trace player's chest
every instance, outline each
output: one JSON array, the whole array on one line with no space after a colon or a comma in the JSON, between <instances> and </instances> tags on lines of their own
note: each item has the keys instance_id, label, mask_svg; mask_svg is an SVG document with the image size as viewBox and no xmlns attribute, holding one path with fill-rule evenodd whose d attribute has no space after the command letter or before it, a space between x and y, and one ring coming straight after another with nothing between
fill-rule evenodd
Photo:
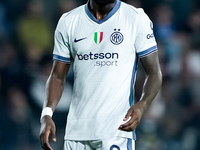
<instances>
[{"instance_id":1,"label":"player's chest","mask_svg":"<svg viewBox=\"0 0 200 150\"><path fill-rule=\"evenodd\" d=\"M97 53L125 53L128 55L134 52L134 46L133 29L128 26L119 24L114 24L94 25L93 26L87 25L81 25L79 24L72 33L70 39L71 39L70 43L72 56L74 57L78 54L82 54Z\"/></svg>"}]
</instances>

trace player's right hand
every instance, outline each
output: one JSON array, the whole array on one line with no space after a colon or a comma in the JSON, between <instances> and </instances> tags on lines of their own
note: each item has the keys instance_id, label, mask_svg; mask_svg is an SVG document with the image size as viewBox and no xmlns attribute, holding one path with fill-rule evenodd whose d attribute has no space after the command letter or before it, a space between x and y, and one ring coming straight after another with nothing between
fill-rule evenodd
<instances>
[{"instance_id":1,"label":"player's right hand","mask_svg":"<svg viewBox=\"0 0 200 150\"><path fill-rule=\"evenodd\" d=\"M49 136L51 133L52 141L56 142L56 130L55 125L51 117L49 116L44 116L41 121L40 135L40 139L41 147L45 150L52 150L54 149L50 146L49 141Z\"/></svg>"}]
</instances>

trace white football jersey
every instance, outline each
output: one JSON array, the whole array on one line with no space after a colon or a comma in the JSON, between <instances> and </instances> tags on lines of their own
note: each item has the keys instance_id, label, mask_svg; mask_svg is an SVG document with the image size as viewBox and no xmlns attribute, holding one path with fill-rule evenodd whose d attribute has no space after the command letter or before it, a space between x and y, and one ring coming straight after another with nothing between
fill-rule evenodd
<instances>
[{"instance_id":1,"label":"white football jersey","mask_svg":"<svg viewBox=\"0 0 200 150\"><path fill-rule=\"evenodd\" d=\"M137 66L138 58L144 57L158 50L153 33L153 24L142 9L137 9L127 4L117 0L115 6L103 20L99 21L92 15L88 8L88 3L62 15L57 26L55 33L55 43L53 59L59 61L66 63L73 61L73 69L75 78L71 103L66 128L65 139L76 140L89 140L108 139L117 136L136 139L135 132L126 132L118 130L119 126L124 123L123 120L128 110L134 103L134 85Z\"/></svg>"}]
</instances>

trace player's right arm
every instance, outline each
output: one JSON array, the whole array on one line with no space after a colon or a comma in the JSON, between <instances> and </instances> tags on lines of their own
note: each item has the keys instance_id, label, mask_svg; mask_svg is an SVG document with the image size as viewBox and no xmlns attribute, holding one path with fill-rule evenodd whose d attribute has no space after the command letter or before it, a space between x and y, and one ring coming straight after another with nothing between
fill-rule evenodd
<instances>
[{"instance_id":1,"label":"player's right arm","mask_svg":"<svg viewBox=\"0 0 200 150\"><path fill-rule=\"evenodd\" d=\"M54 111L61 97L64 87L66 76L70 67L70 64L63 63L58 61L54 61L53 64L53 66L49 77L46 84L46 98L44 102L44 106L42 107L49 107ZM55 132L56 130L55 125L51 117L47 115L41 118L40 141L41 145L41 147L45 150L53 150L50 145L49 142L49 135L51 134L52 139L55 143L56 141L56 137Z\"/></svg>"}]
</instances>

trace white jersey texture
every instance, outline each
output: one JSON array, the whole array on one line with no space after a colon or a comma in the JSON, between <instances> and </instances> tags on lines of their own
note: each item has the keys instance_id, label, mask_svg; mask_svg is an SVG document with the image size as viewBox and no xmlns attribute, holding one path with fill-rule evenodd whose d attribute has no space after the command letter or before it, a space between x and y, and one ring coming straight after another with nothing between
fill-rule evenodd
<instances>
[{"instance_id":1,"label":"white jersey texture","mask_svg":"<svg viewBox=\"0 0 200 150\"><path fill-rule=\"evenodd\" d=\"M73 89L72 100L67 121L65 139L76 140L90 140L107 139L118 136L127 138L136 139L135 132L126 132L118 130L118 127L123 123L123 119L128 110L134 103L134 85L137 66L138 58L144 57L158 50L153 33L153 26L151 21L142 9L137 9L127 4L117 0L115 6L103 20L99 21L92 15L88 8L88 3L62 15L57 26L55 33L55 43L53 60L60 61L64 63L69 63L73 61L73 67L75 80Z\"/></svg>"}]
</instances>

